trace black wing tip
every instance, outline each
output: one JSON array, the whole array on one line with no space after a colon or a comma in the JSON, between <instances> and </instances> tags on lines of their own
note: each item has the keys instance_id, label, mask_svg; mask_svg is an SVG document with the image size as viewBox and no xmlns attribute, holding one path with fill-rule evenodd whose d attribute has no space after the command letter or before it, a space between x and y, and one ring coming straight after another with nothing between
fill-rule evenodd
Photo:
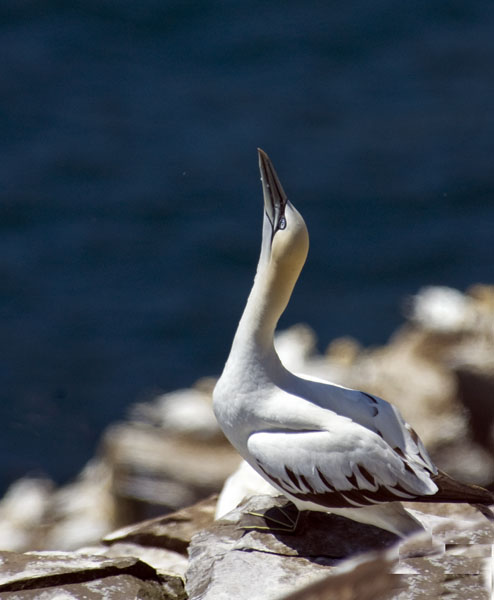
<instances>
[{"instance_id":1,"label":"black wing tip","mask_svg":"<svg viewBox=\"0 0 494 600\"><path fill-rule=\"evenodd\" d=\"M494 505L494 493L480 486L469 484L465 484L455 480L443 472L439 471L436 475L433 475L431 479L438 487L438 492L430 497L430 501L461 503L469 503L477 507L477 505L485 507L487 511L487 505Z\"/></svg>"}]
</instances>

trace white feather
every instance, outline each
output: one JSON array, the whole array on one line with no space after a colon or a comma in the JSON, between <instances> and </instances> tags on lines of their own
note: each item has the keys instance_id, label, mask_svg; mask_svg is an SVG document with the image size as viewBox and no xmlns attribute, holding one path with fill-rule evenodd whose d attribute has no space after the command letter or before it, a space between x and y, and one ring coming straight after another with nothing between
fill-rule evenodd
<instances>
[{"instance_id":1,"label":"white feather","mask_svg":"<svg viewBox=\"0 0 494 600\"><path fill-rule=\"evenodd\" d=\"M435 494L437 487L430 477L437 472L419 439L404 421L396 409L385 401L367 394L318 380L296 376L283 366L275 350L273 340L275 327L288 302L307 255L308 234L302 217L288 200L268 157L261 150L259 154L265 205L261 254L255 281L237 330L230 354L213 394L215 414L226 436L250 465L271 484L296 503L301 509L328 510L365 522L373 523L398 533L407 533L419 527L417 523L398 503L379 504L383 496L393 499ZM356 508L371 501L376 505ZM331 493L337 503L332 507Z\"/></svg>"}]
</instances>

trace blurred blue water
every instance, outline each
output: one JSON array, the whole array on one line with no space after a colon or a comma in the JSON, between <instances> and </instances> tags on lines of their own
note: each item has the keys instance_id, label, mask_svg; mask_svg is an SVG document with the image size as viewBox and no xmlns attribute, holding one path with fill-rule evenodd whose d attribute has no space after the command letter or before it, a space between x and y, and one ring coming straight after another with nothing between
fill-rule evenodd
<instances>
[{"instance_id":1,"label":"blurred blue water","mask_svg":"<svg viewBox=\"0 0 494 600\"><path fill-rule=\"evenodd\" d=\"M334 337L350 333L366 344L382 344L401 321L400 307L404 297L425 284L446 284L460 288L493 278L494 172L494 5L491 1L397 3L387 0L335 3L295 0L281 2L128 0L4 0L0 7L0 297L1 388L0 489L23 473L42 470L61 481L73 475L92 453L103 426L122 416L131 402L220 372L255 270L260 239L261 203L256 146L268 150L290 197L306 218L312 238L310 258L282 325L307 321L319 334L321 349Z\"/></svg>"}]
</instances>

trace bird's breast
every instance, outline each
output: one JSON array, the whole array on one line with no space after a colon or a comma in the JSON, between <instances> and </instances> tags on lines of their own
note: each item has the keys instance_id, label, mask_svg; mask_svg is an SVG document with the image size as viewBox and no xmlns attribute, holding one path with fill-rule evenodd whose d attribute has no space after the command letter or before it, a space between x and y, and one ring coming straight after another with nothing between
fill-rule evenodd
<instances>
[{"instance_id":1,"label":"bird's breast","mask_svg":"<svg viewBox=\"0 0 494 600\"><path fill-rule=\"evenodd\" d=\"M263 403L263 398L266 392L266 386L259 387L255 384L255 380L246 379L241 376L236 377L231 374L223 374L216 384L213 394L213 409L219 424L226 436L235 447L246 444L249 435L259 427L259 410Z\"/></svg>"}]
</instances>

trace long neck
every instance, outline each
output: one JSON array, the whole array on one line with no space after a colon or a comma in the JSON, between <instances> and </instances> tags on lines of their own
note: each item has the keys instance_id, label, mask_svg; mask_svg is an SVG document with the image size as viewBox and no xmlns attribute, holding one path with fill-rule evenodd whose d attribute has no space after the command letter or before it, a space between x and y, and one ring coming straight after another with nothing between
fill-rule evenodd
<instances>
[{"instance_id":1,"label":"long neck","mask_svg":"<svg viewBox=\"0 0 494 600\"><path fill-rule=\"evenodd\" d=\"M265 365L270 364L281 365L274 348L274 334L277 324L287 305L306 259L308 250L308 232L302 217L291 204L287 202L285 215L287 219L287 227L283 230L277 231L273 237L271 224L265 214L261 252L254 283L234 338L229 360L235 364L239 358L241 364L252 359Z\"/></svg>"},{"instance_id":2,"label":"long neck","mask_svg":"<svg viewBox=\"0 0 494 600\"><path fill-rule=\"evenodd\" d=\"M288 303L294 287L300 273L301 267L288 265L280 265L272 260L267 262L260 261L253 286L237 329L232 348L232 352L246 348L250 351L254 350L263 355L274 353L273 339L276 326Z\"/></svg>"}]
</instances>

